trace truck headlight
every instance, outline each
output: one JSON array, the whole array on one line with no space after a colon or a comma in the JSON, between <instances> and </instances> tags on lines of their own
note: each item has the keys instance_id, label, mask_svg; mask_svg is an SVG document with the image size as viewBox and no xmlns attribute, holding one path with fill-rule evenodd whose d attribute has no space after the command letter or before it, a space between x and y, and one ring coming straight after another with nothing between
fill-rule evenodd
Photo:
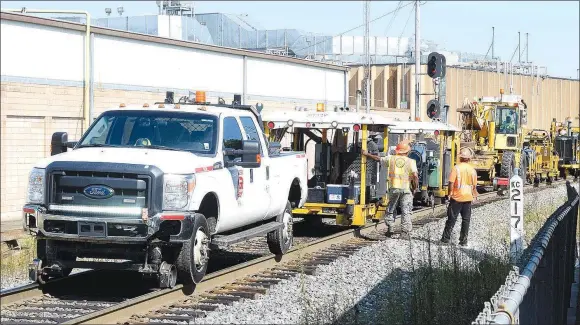
<instances>
[{"instance_id":1,"label":"truck headlight","mask_svg":"<svg viewBox=\"0 0 580 325\"><path fill-rule=\"evenodd\" d=\"M163 210L180 210L187 207L195 186L195 175L171 175L165 174L164 179L163 206Z\"/></svg>"},{"instance_id":2,"label":"truck headlight","mask_svg":"<svg viewBox=\"0 0 580 325\"><path fill-rule=\"evenodd\" d=\"M45 201L45 169L33 168L29 176L28 188L27 195L27 203L39 204L43 204Z\"/></svg>"}]
</instances>

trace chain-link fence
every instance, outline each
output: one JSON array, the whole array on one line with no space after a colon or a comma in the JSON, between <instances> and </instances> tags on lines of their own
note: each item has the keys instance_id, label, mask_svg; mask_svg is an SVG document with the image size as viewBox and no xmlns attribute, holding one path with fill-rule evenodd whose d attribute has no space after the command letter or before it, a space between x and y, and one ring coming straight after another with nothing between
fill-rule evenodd
<instances>
[{"instance_id":1,"label":"chain-link fence","mask_svg":"<svg viewBox=\"0 0 580 325\"><path fill-rule=\"evenodd\" d=\"M571 294L571 285L574 281L574 272L577 255L577 222L579 211L579 196L576 189L566 182L568 199L566 203L559 207L549 218L534 238L531 244L522 257L520 265L510 272L505 283L489 301L484 303L484 309L472 324L567 324L567 315Z\"/></svg>"}]
</instances>

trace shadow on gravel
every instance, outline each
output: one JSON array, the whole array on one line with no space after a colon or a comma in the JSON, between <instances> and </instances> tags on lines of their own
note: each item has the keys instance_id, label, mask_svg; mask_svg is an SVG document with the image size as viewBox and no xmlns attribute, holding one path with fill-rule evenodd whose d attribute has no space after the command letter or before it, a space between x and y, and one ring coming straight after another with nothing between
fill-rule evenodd
<instances>
[{"instance_id":1,"label":"shadow on gravel","mask_svg":"<svg viewBox=\"0 0 580 325\"><path fill-rule=\"evenodd\" d=\"M332 324L416 324L470 324L480 312L484 302L488 300L503 283L511 267L507 261L473 249L452 245L441 245L436 241L414 238L413 245L423 245L422 256L414 256L413 266L412 270L397 268L374 287L352 308L337 317L332 317Z\"/></svg>"}]
</instances>

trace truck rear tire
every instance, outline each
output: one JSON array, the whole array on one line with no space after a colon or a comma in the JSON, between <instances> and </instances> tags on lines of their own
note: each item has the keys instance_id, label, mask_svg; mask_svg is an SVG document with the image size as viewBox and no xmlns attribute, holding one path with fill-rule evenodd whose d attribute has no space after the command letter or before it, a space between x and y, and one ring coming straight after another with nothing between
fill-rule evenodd
<instances>
[{"instance_id":1,"label":"truck rear tire","mask_svg":"<svg viewBox=\"0 0 580 325\"><path fill-rule=\"evenodd\" d=\"M179 280L186 285L194 284L200 283L206 272L209 258L209 242L210 238L208 224L206 218L201 214L195 214L192 216L193 220L193 229L191 238L183 244L177 258L176 265Z\"/></svg>"},{"instance_id":2,"label":"truck rear tire","mask_svg":"<svg viewBox=\"0 0 580 325\"><path fill-rule=\"evenodd\" d=\"M267 234L267 241L270 252L276 255L282 255L286 253L293 244L293 224L292 207L290 202L288 201L285 209L278 217L277 215L276 221L284 223L284 227L271 232Z\"/></svg>"}]
</instances>

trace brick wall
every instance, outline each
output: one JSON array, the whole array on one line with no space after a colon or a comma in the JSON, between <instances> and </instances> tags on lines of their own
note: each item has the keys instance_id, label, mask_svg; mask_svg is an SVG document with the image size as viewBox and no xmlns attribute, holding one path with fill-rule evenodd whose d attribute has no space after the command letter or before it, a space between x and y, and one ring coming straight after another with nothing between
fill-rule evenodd
<instances>
[{"instance_id":1,"label":"brick wall","mask_svg":"<svg viewBox=\"0 0 580 325\"><path fill-rule=\"evenodd\" d=\"M1 93L0 97L2 134L1 139L1 218L17 218L20 214L21 208L24 202L28 175L34 163L49 155L51 134L57 130L68 131L72 138L79 135L82 127L82 88L31 84L11 83L1 83Z\"/></svg>"}]
</instances>

